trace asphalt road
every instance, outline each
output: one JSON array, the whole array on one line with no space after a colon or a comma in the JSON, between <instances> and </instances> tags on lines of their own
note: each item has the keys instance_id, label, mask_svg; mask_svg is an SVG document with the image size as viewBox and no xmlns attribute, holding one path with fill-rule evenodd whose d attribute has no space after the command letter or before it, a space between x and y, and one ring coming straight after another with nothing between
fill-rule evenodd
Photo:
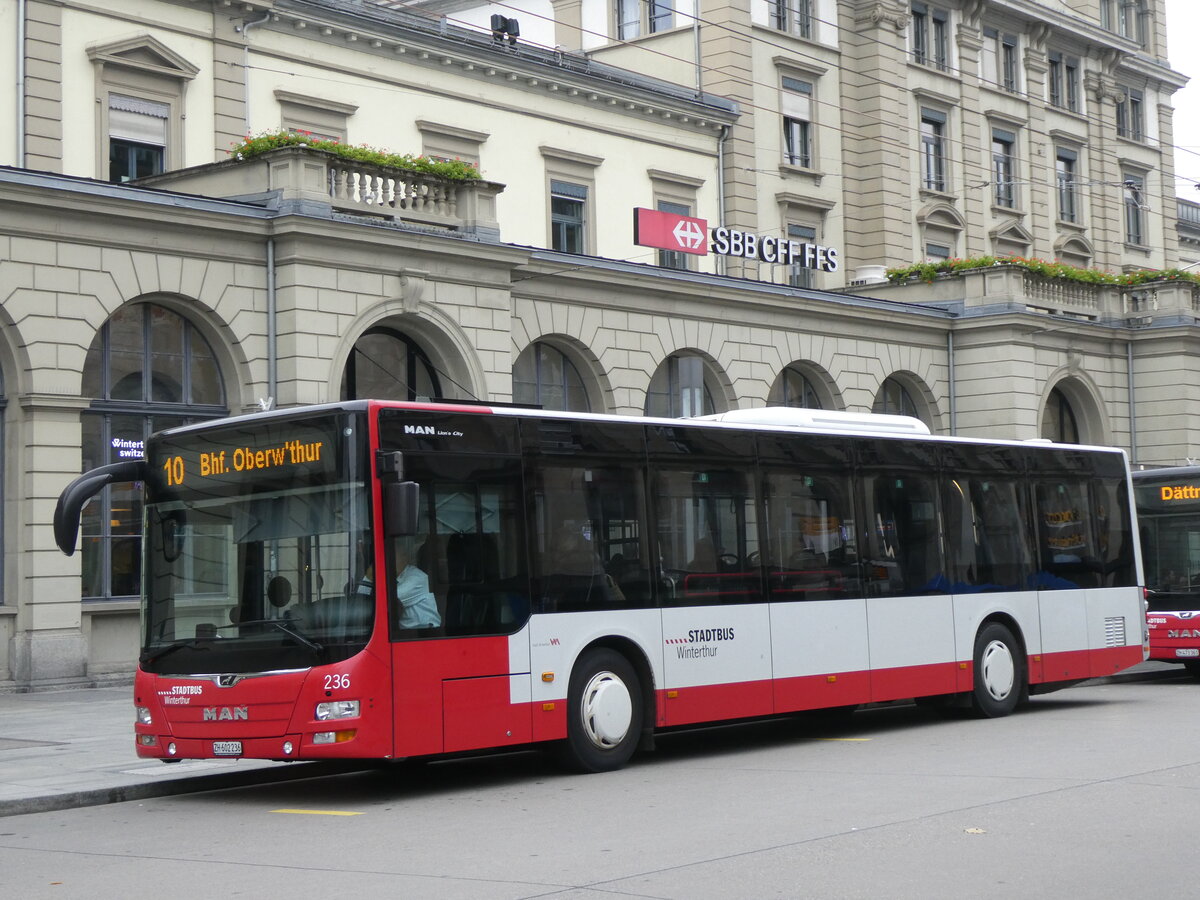
<instances>
[{"instance_id":1,"label":"asphalt road","mask_svg":"<svg viewBox=\"0 0 1200 900\"><path fill-rule=\"evenodd\" d=\"M4 896L26 898L208 897L601 898L921 898L1194 896L1192 854L1200 797L1200 681L1172 678L1138 683L1091 684L1043 697L1008 719L945 721L912 706L862 711L843 724L804 718L667 735L656 752L613 774L583 776L562 774L536 752L429 764L0 819L0 880Z\"/></svg>"}]
</instances>

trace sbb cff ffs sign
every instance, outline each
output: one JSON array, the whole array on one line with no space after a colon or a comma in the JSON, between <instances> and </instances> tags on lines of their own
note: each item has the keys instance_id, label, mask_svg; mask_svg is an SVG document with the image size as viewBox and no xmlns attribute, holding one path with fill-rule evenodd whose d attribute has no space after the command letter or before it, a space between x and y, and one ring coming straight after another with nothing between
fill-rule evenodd
<instances>
[{"instance_id":1,"label":"sbb cff ffs sign","mask_svg":"<svg viewBox=\"0 0 1200 900\"><path fill-rule=\"evenodd\" d=\"M772 264L792 265L834 273L839 267L838 252L835 248L768 235L760 235L721 226L708 231L707 220L642 208L634 208L634 242L639 245L700 255L715 254L758 260Z\"/></svg>"}]
</instances>

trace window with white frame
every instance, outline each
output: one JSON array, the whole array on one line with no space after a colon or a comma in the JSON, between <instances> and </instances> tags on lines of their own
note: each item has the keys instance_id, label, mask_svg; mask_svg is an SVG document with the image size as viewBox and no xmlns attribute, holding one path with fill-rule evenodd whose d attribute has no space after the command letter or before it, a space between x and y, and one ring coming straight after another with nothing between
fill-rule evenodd
<instances>
[{"instance_id":1,"label":"window with white frame","mask_svg":"<svg viewBox=\"0 0 1200 900\"><path fill-rule=\"evenodd\" d=\"M945 192L947 187L945 145L947 116L944 112L928 108L921 108L920 133L922 161L922 187L926 190Z\"/></svg>"},{"instance_id":2,"label":"window with white frame","mask_svg":"<svg viewBox=\"0 0 1200 900\"><path fill-rule=\"evenodd\" d=\"M998 206L1011 209L1017 207L1016 172L1016 134L1010 130L992 127L992 171L994 203Z\"/></svg>"},{"instance_id":3,"label":"window with white frame","mask_svg":"<svg viewBox=\"0 0 1200 900\"><path fill-rule=\"evenodd\" d=\"M539 150L545 162L548 236L547 247L564 252L590 254L596 253L595 205L597 168L604 162L602 157L592 156L570 149L541 145Z\"/></svg>"},{"instance_id":4,"label":"window with white frame","mask_svg":"<svg viewBox=\"0 0 1200 900\"><path fill-rule=\"evenodd\" d=\"M1121 96L1116 105L1116 123L1118 136L1137 141L1143 140L1145 133L1145 119L1144 96L1142 91L1128 87L1121 87Z\"/></svg>"},{"instance_id":5,"label":"window with white frame","mask_svg":"<svg viewBox=\"0 0 1200 900\"><path fill-rule=\"evenodd\" d=\"M652 34L668 30L673 27L674 21L673 0L616 0L615 10L616 32L619 40L631 40L646 34Z\"/></svg>"},{"instance_id":6,"label":"window with white frame","mask_svg":"<svg viewBox=\"0 0 1200 900\"><path fill-rule=\"evenodd\" d=\"M119 183L145 176L159 174L164 171L170 104L112 93L109 95L108 112L109 181Z\"/></svg>"},{"instance_id":7,"label":"window with white frame","mask_svg":"<svg viewBox=\"0 0 1200 900\"><path fill-rule=\"evenodd\" d=\"M987 82L1000 86L1006 91L1015 92L1020 91L1018 61L1018 39L1016 35L1004 32L992 27L984 27L984 42L981 55L982 78Z\"/></svg>"},{"instance_id":8,"label":"window with white frame","mask_svg":"<svg viewBox=\"0 0 1200 900\"><path fill-rule=\"evenodd\" d=\"M1144 176L1138 173L1126 171L1122 173L1124 197L1125 221L1125 239L1128 244L1146 246L1146 222L1145 181Z\"/></svg>"},{"instance_id":9,"label":"window with white frame","mask_svg":"<svg viewBox=\"0 0 1200 900\"><path fill-rule=\"evenodd\" d=\"M588 191L587 186L558 180L551 180L551 249L573 253L586 253L586 208Z\"/></svg>"},{"instance_id":10,"label":"window with white frame","mask_svg":"<svg viewBox=\"0 0 1200 900\"><path fill-rule=\"evenodd\" d=\"M945 10L923 2L912 2L911 7L910 39L913 62L946 71L949 67L949 13Z\"/></svg>"},{"instance_id":11,"label":"window with white frame","mask_svg":"<svg viewBox=\"0 0 1200 900\"><path fill-rule=\"evenodd\" d=\"M1056 181L1058 216L1059 221L1075 223L1079 222L1078 167L1078 154L1076 150L1059 146L1056 150Z\"/></svg>"},{"instance_id":12,"label":"window with white frame","mask_svg":"<svg viewBox=\"0 0 1200 900\"><path fill-rule=\"evenodd\" d=\"M784 159L785 164L806 168L812 168L813 131L812 118L814 85L810 81L788 76L782 76L781 108L783 117Z\"/></svg>"},{"instance_id":13,"label":"window with white frame","mask_svg":"<svg viewBox=\"0 0 1200 900\"><path fill-rule=\"evenodd\" d=\"M1051 105L1073 112L1080 112L1080 58L1053 51L1048 54L1048 83L1049 101Z\"/></svg>"},{"instance_id":14,"label":"window with white frame","mask_svg":"<svg viewBox=\"0 0 1200 900\"><path fill-rule=\"evenodd\" d=\"M813 38L815 0L768 0L768 5L771 25L776 29L807 39Z\"/></svg>"},{"instance_id":15,"label":"window with white frame","mask_svg":"<svg viewBox=\"0 0 1200 900\"><path fill-rule=\"evenodd\" d=\"M184 150L185 86L201 69L155 38L142 34L107 43L89 46L86 51L95 75L96 133L96 177L121 182L155 174L185 165Z\"/></svg>"}]
</instances>

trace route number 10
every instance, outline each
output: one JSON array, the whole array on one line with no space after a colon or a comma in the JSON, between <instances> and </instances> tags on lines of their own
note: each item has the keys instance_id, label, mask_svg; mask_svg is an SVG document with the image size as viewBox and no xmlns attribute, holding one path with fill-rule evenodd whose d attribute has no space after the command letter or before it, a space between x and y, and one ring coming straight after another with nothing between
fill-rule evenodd
<instances>
[{"instance_id":1,"label":"route number 10","mask_svg":"<svg viewBox=\"0 0 1200 900\"><path fill-rule=\"evenodd\" d=\"M173 456L167 458L163 466L166 476L168 486L176 486L182 484L185 475L184 462L181 456Z\"/></svg>"}]
</instances>

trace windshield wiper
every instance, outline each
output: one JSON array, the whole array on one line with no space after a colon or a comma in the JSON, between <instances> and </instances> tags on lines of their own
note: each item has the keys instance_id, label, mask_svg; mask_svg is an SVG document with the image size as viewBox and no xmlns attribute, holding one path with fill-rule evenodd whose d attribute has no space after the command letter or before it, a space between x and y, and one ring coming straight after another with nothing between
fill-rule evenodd
<instances>
[{"instance_id":1,"label":"windshield wiper","mask_svg":"<svg viewBox=\"0 0 1200 900\"><path fill-rule=\"evenodd\" d=\"M308 637L296 629L283 619L259 619L243 621L231 625L219 626L218 630L251 625L269 625L278 629L319 654L324 650L324 646Z\"/></svg>"},{"instance_id":2,"label":"windshield wiper","mask_svg":"<svg viewBox=\"0 0 1200 900\"><path fill-rule=\"evenodd\" d=\"M202 639L196 638L178 640L153 652L143 653L139 658L139 662L144 665L148 664L185 647L198 650L206 650L210 649L211 638Z\"/></svg>"}]
</instances>

